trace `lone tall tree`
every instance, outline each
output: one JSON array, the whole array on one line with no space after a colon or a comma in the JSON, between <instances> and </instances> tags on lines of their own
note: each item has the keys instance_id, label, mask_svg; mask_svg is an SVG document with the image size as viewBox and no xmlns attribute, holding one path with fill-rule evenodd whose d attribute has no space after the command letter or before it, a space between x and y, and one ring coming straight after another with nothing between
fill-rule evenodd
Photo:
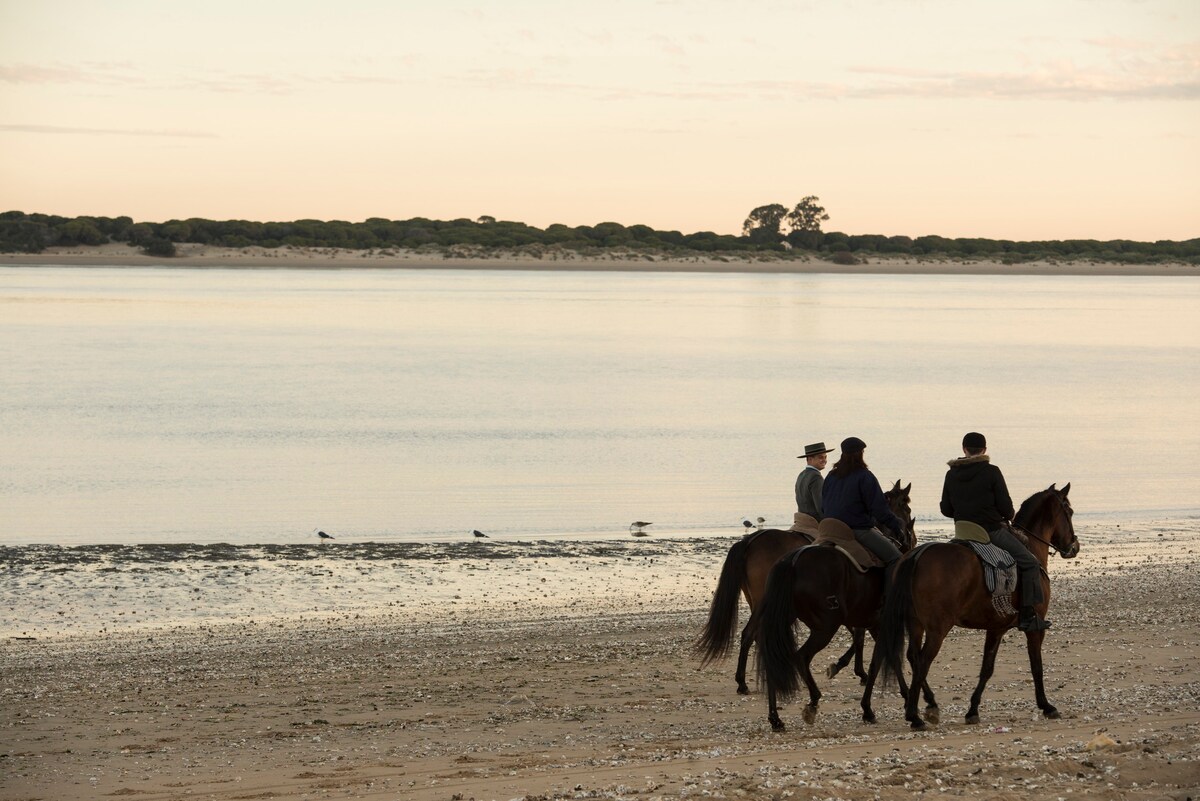
<instances>
[{"instance_id":1,"label":"lone tall tree","mask_svg":"<svg viewBox=\"0 0 1200 801\"><path fill-rule=\"evenodd\" d=\"M770 204L758 207L751 211L743 225L743 235L756 242L777 242L782 239L781 225L788 213L787 208L780 204Z\"/></svg>"},{"instance_id":2,"label":"lone tall tree","mask_svg":"<svg viewBox=\"0 0 1200 801\"><path fill-rule=\"evenodd\" d=\"M786 220L790 227L792 232L801 231L820 232L822 223L830 218L823 206L819 205L817 196L806 196L791 211L786 213Z\"/></svg>"}]
</instances>

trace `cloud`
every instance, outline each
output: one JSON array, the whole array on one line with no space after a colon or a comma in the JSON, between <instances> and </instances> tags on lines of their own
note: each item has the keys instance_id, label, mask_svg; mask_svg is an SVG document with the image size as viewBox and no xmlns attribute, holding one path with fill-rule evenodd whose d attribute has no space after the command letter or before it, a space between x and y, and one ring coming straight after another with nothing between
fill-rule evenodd
<instances>
[{"instance_id":1,"label":"cloud","mask_svg":"<svg viewBox=\"0 0 1200 801\"><path fill-rule=\"evenodd\" d=\"M1102 63L1080 66L1068 59L1046 62L1018 71L941 71L888 67L851 67L848 72L868 77L848 88L849 96L871 98L971 98L1073 100L1174 100L1191 101L1200 99L1200 43L1164 46L1140 40L1115 38L1085 40L1086 44L1101 51Z\"/></svg>"},{"instance_id":2,"label":"cloud","mask_svg":"<svg viewBox=\"0 0 1200 801\"><path fill-rule=\"evenodd\" d=\"M90 62L79 65L41 65L24 63L4 65L0 63L0 82L16 84L31 84L36 85L73 83L97 85L132 85L143 84L147 82L128 63L116 62Z\"/></svg>"},{"instance_id":3,"label":"cloud","mask_svg":"<svg viewBox=\"0 0 1200 801\"><path fill-rule=\"evenodd\" d=\"M79 65L0 64L0 83L32 85L71 84L117 86L139 86L152 90L177 92L197 90L224 94L235 93L283 95L318 85L364 85L397 84L404 80L385 74L355 73L335 73L320 75L209 72L173 77L158 77L153 80L148 79L132 64L116 62L91 62ZM413 59L400 59L403 68L412 67Z\"/></svg>"},{"instance_id":4,"label":"cloud","mask_svg":"<svg viewBox=\"0 0 1200 801\"><path fill-rule=\"evenodd\" d=\"M1157 50L1154 58L1143 57L1107 62L1100 67L1080 67L1069 61L1057 61L1009 71L934 70L884 66L851 66L837 80L819 81L777 79L613 84L554 80L546 70L476 69L449 78L458 82L495 91L572 95L603 101L661 100L687 102L735 102L742 100L780 102L822 100L1038 100L1082 102L1101 100L1134 101L1200 101L1200 56L1187 48Z\"/></svg>"},{"instance_id":5,"label":"cloud","mask_svg":"<svg viewBox=\"0 0 1200 801\"><path fill-rule=\"evenodd\" d=\"M117 129L28 124L0 124L0 132L13 133L56 134L94 136L123 136L210 139L219 138L215 133L200 131L133 129Z\"/></svg>"}]
</instances>

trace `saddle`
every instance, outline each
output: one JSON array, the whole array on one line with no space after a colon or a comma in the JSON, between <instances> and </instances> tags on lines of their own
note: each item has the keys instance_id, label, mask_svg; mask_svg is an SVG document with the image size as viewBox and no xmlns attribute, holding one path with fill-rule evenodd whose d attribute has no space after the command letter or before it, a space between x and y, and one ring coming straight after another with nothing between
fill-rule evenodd
<instances>
[{"instance_id":1,"label":"saddle","mask_svg":"<svg viewBox=\"0 0 1200 801\"><path fill-rule=\"evenodd\" d=\"M951 542L970 548L976 555L980 561L987 590L992 595L992 604L998 614L1006 616L1017 613L1011 601L1017 585L1017 570L1015 560L1009 553L991 543L987 532L983 527L969 521L955 521L955 536Z\"/></svg>"},{"instance_id":2,"label":"saddle","mask_svg":"<svg viewBox=\"0 0 1200 801\"><path fill-rule=\"evenodd\" d=\"M862 573L873 567L882 567L883 563L855 539L852 529L842 521L832 518L826 518L817 525L817 535L812 547L833 547L846 556L858 571Z\"/></svg>"},{"instance_id":3,"label":"saddle","mask_svg":"<svg viewBox=\"0 0 1200 801\"><path fill-rule=\"evenodd\" d=\"M813 516L800 512L794 514L794 523L790 530L796 532L802 533L809 536L810 540L815 540L819 532L819 523Z\"/></svg>"}]
</instances>

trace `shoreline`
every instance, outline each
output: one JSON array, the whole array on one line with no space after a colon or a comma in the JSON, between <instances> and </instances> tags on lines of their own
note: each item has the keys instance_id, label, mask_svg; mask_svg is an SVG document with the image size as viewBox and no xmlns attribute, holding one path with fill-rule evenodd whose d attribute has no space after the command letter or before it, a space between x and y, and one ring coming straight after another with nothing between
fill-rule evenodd
<instances>
[{"instance_id":1,"label":"shoreline","mask_svg":"<svg viewBox=\"0 0 1200 801\"><path fill-rule=\"evenodd\" d=\"M444 255L409 251L362 251L327 248L220 248L190 244L179 245L180 254L169 259L144 255L137 248L119 243L89 248L52 248L38 254L0 253L0 266L118 267L325 270L351 269L581 271L630 272L680 272L776 274L984 275L1159 276L1200 276L1200 266L1183 263L1132 264L1084 261L1036 261L1006 264L996 260L926 259L915 257L871 256L862 264L840 265L809 255L668 256L620 251L602 256L582 255L567 251L554 251L542 256L513 252L480 253L450 250Z\"/></svg>"},{"instance_id":2,"label":"shoreline","mask_svg":"<svg viewBox=\"0 0 1200 801\"><path fill-rule=\"evenodd\" d=\"M1035 708L1024 637L1014 630L1003 641L976 726L962 719L978 674L982 632L956 629L946 641L929 678L942 710L941 722L918 734L907 727L894 688L882 686L873 698L878 724L861 723L860 685L849 671L829 680L824 669L846 645L844 632L814 661L823 695L815 723L804 724L800 698L780 707L787 732L770 731L762 688L736 695L731 658L703 668L692 651L720 567L718 558L678 565L610 559L610 568L642 576L636 587L593 565L585 581L565 581L535 564L513 565L531 584L494 598L462 591L457 616L439 599L423 596L417 605L276 620L261 611L239 622L0 642L0 799L135 797L149 801L401 797L415 801L612 799L646 801L701 797L902 801L926 793L949 798L1091 798L1183 801L1200 787L1200 678L1192 667L1200 640L1190 556L1200 531L1156 549L1114 535L1106 542L1086 541L1078 560L1050 562L1052 628L1044 643L1047 694L1063 717L1048 721ZM576 607L565 601L606 584L608 590ZM508 585L491 575L486 586Z\"/></svg>"}]
</instances>

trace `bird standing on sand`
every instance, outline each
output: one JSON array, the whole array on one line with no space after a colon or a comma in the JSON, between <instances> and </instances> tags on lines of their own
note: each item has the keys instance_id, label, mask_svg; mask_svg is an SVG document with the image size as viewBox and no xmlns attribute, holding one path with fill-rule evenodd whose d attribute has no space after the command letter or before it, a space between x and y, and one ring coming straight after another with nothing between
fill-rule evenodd
<instances>
[{"instance_id":1,"label":"bird standing on sand","mask_svg":"<svg viewBox=\"0 0 1200 801\"><path fill-rule=\"evenodd\" d=\"M487 538L489 536L478 530L472 530L473 536L477 538Z\"/></svg>"},{"instance_id":2,"label":"bird standing on sand","mask_svg":"<svg viewBox=\"0 0 1200 801\"><path fill-rule=\"evenodd\" d=\"M754 525L750 520L746 519L742 521L742 524L748 533Z\"/></svg>"},{"instance_id":3,"label":"bird standing on sand","mask_svg":"<svg viewBox=\"0 0 1200 801\"><path fill-rule=\"evenodd\" d=\"M766 521L764 517L760 516L756 518L756 520L758 529L761 530Z\"/></svg>"},{"instance_id":4,"label":"bird standing on sand","mask_svg":"<svg viewBox=\"0 0 1200 801\"><path fill-rule=\"evenodd\" d=\"M322 541L335 539L333 536L319 529L316 533L317 537Z\"/></svg>"},{"instance_id":5,"label":"bird standing on sand","mask_svg":"<svg viewBox=\"0 0 1200 801\"><path fill-rule=\"evenodd\" d=\"M635 521L630 524L630 531L636 535L646 536L642 530L645 527L653 524L654 523L643 521Z\"/></svg>"}]
</instances>

